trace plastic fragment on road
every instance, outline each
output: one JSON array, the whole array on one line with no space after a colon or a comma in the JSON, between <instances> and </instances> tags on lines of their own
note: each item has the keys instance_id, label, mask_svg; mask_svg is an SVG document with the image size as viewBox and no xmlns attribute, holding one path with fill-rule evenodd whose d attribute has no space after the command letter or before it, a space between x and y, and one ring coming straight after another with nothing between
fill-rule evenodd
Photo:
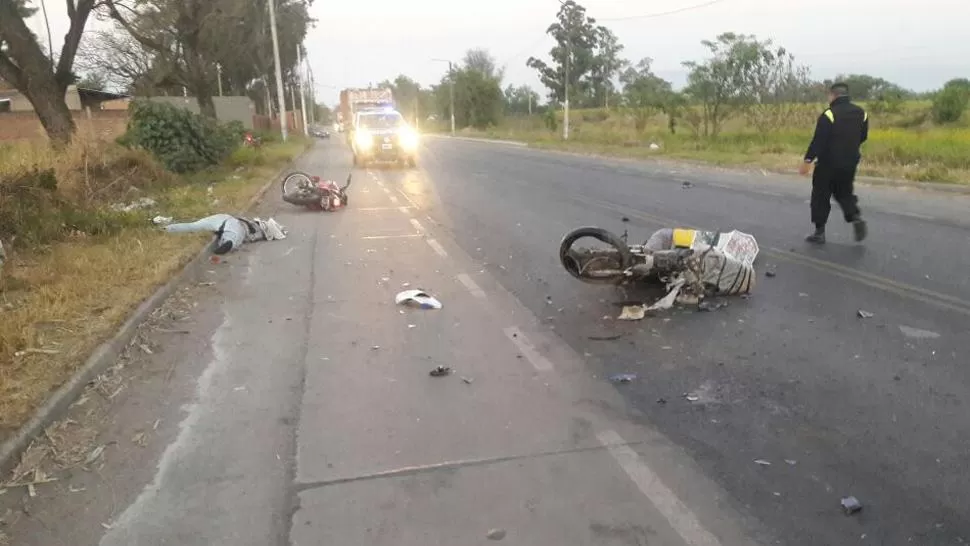
<instances>
[{"instance_id":1,"label":"plastic fragment on road","mask_svg":"<svg viewBox=\"0 0 970 546\"><path fill-rule=\"evenodd\" d=\"M841 505L845 514L850 515L854 514L862 510L863 506L859 500L853 496L848 496L841 499Z\"/></svg>"},{"instance_id":2,"label":"plastic fragment on road","mask_svg":"<svg viewBox=\"0 0 970 546\"><path fill-rule=\"evenodd\" d=\"M645 316L645 306L641 305L634 305L632 306L624 306L620 315L616 318L619 320L633 321L634 320L642 320Z\"/></svg>"},{"instance_id":3,"label":"plastic fragment on road","mask_svg":"<svg viewBox=\"0 0 970 546\"><path fill-rule=\"evenodd\" d=\"M686 281L685 279L681 277L668 286L669 291L665 296L650 306L645 308L645 311L651 311L666 310L671 308L677 300L678 296Z\"/></svg>"},{"instance_id":4,"label":"plastic fragment on road","mask_svg":"<svg viewBox=\"0 0 970 546\"><path fill-rule=\"evenodd\" d=\"M866 319L874 317L874 313L859 309L861 310L858 310L857 314L859 318Z\"/></svg>"},{"instance_id":5,"label":"plastic fragment on road","mask_svg":"<svg viewBox=\"0 0 970 546\"><path fill-rule=\"evenodd\" d=\"M763 459L757 459L753 461L755 462L754 463L759 465L762 466L771 466L771 462L768 461Z\"/></svg>"},{"instance_id":6,"label":"plastic fragment on road","mask_svg":"<svg viewBox=\"0 0 970 546\"><path fill-rule=\"evenodd\" d=\"M433 309L437 310L442 308L441 302L423 290L406 290L397 294L395 298L396 305L406 305L416 307L423 309Z\"/></svg>"},{"instance_id":7,"label":"plastic fragment on road","mask_svg":"<svg viewBox=\"0 0 970 546\"><path fill-rule=\"evenodd\" d=\"M617 383L629 383L637 379L637 375L633 373L624 373L622 374L617 374L610 377L610 381Z\"/></svg>"}]
</instances>

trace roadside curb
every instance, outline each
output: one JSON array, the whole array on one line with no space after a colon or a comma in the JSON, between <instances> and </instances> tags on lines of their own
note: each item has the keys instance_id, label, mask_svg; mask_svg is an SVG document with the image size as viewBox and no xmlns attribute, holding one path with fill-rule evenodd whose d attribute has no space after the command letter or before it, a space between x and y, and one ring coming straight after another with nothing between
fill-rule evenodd
<instances>
[{"instance_id":1,"label":"roadside curb","mask_svg":"<svg viewBox=\"0 0 970 546\"><path fill-rule=\"evenodd\" d=\"M0 445L0 473L6 475L17 463L18 458L44 429L63 415L66 411L83 392L87 385L116 361L134 337L139 326L174 293L177 288L196 273L205 260L211 248L211 242L137 307L111 338L99 345L80 369L55 391L14 434ZM312 144L285 165L263 185L238 214L242 216L256 206L270 189L292 168L293 164L311 149Z\"/></svg>"},{"instance_id":2,"label":"roadside curb","mask_svg":"<svg viewBox=\"0 0 970 546\"><path fill-rule=\"evenodd\" d=\"M448 135L432 134L430 136L458 140L524 147L547 152L636 162L659 160L696 166L730 170L736 172L744 172L748 170L743 167L738 168L707 163L700 161L685 161L667 158L661 156L654 158L634 158L610 155L593 152L584 152L572 150L561 150L553 148L537 147L527 142L495 139L452 136ZM970 184L931 182L921 182L866 176L858 176L855 181L860 184L901 189L916 189L924 191L964 195L970 195ZM767 170L767 172L781 176L796 176L793 172Z\"/></svg>"}]
</instances>

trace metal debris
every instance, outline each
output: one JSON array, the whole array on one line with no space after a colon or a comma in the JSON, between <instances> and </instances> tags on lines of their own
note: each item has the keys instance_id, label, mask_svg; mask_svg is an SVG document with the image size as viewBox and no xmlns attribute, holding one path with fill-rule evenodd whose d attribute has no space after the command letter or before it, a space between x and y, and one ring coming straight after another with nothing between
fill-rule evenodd
<instances>
[{"instance_id":1,"label":"metal debris","mask_svg":"<svg viewBox=\"0 0 970 546\"><path fill-rule=\"evenodd\" d=\"M845 514L847 515L851 515L861 511L863 507L859 500L852 496L846 496L841 501L841 505Z\"/></svg>"},{"instance_id":2,"label":"metal debris","mask_svg":"<svg viewBox=\"0 0 970 546\"><path fill-rule=\"evenodd\" d=\"M637 375L633 373L624 373L622 374L617 374L610 377L610 381L617 383L629 383L637 379Z\"/></svg>"}]
</instances>

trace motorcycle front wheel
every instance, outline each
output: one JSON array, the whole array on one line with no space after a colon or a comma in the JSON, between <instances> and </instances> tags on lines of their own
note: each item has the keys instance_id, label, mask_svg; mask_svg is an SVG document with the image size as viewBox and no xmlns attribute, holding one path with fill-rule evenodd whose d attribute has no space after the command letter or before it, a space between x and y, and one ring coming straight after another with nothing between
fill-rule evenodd
<instances>
[{"instance_id":1,"label":"motorcycle front wheel","mask_svg":"<svg viewBox=\"0 0 970 546\"><path fill-rule=\"evenodd\" d=\"M604 229L596 227L581 227L566 234L561 243L559 251L560 262L569 274L581 281L592 284L617 284L623 280L622 272L634 265L634 258L628 246L620 237ZM573 246L579 239L592 238L607 244L613 248L604 250L583 249L573 250ZM597 275L595 270L590 267L595 263L609 265Z\"/></svg>"}]
</instances>

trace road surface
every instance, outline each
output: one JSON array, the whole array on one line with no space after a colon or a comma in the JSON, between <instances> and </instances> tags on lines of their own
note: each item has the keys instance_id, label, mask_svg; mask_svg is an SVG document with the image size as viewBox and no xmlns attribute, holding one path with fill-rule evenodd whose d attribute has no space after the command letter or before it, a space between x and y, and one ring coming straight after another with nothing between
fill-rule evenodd
<instances>
[{"instance_id":1,"label":"road surface","mask_svg":"<svg viewBox=\"0 0 970 546\"><path fill-rule=\"evenodd\" d=\"M834 212L827 247L811 249L801 242L807 226L807 187L780 177L748 178L723 172L557 154L500 144L428 138L418 170L357 169L349 209L335 214L305 212L270 198L260 213L278 218L291 232L284 241L255 244L202 274L144 336L149 348L126 359L124 388L96 420L101 456L26 497L21 489L0 496L13 545L443 545L505 543L538 545L961 544L970 539L970 419L967 415L970 297L967 198L878 189L860 190L872 237L863 246L850 243L850 231ZM644 239L655 229L676 224L754 233L763 249L757 267L777 270L775 278L760 276L754 296L708 314L682 310L632 323L614 321L622 295L612 289L582 285L561 271L556 255L561 235L580 225L598 225ZM300 168L341 180L351 166L343 144L323 142L301 161ZM426 288L444 304L439 311L395 306L397 291ZM865 509L847 517L838 504L846 494L859 498ZM637 373L632 383L614 384L607 378L616 373ZM82 405L72 411L78 424L96 414ZM428 375L438 365L454 368L445 378Z\"/></svg>"}]
</instances>

